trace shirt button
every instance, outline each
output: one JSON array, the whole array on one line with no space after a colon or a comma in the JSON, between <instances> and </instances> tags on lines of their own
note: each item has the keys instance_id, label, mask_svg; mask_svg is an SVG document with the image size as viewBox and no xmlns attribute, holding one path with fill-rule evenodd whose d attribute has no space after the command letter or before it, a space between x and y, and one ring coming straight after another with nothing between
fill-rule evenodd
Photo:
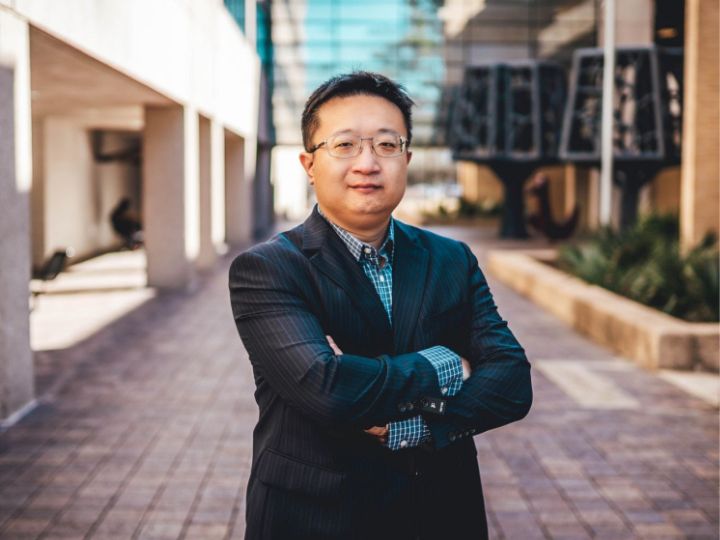
<instances>
[{"instance_id":1,"label":"shirt button","mask_svg":"<svg viewBox=\"0 0 720 540\"><path fill-rule=\"evenodd\" d=\"M369 255L371 252L372 251L371 248L367 247L365 247L363 251L364 251L364 253Z\"/></svg>"},{"instance_id":2,"label":"shirt button","mask_svg":"<svg viewBox=\"0 0 720 540\"><path fill-rule=\"evenodd\" d=\"M385 282L385 280L384 276L379 276L379 281L381 282Z\"/></svg>"},{"instance_id":3,"label":"shirt button","mask_svg":"<svg viewBox=\"0 0 720 540\"><path fill-rule=\"evenodd\" d=\"M446 395L448 391L448 387L442 387L441 389L441 393L444 395Z\"/></svg>"},{"instance_id":4,"label":"shirt button","mask_svg":"<svg viewBox=\"0 0 720 540\"><path fill-rule=\"evenodd\" d=\"M406 448L408 446L408 442L405 440L401 440L399 444L400 448Z\"/></svg>"}]
</instances>

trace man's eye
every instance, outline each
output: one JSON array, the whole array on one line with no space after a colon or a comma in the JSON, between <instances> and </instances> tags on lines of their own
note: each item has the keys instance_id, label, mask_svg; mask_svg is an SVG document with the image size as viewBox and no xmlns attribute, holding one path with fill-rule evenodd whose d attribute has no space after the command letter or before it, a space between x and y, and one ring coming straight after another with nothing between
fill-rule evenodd
<instances>
[{"instance_id":1,"label":"man's eye","mask_svg":"<svg viewBox=\"0 0 720 540\"><path fill-rule=\"evenodd\" d=\"M334 144L335 149L336 148L349 148L353 146L353 142L351 141L339 141Z\"/></svg>"}]
</instances>

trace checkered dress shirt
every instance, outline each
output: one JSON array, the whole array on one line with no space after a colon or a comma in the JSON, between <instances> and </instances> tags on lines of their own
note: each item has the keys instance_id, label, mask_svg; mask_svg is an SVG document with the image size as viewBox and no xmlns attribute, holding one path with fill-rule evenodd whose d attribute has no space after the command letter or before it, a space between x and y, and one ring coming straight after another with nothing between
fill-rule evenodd
<instances>
[{"instance_id":1,"label":"checkered dress shirt","mask_svg":"<svg viewBox=\"0 0 720 540\"><path fill-rule=\"evenodd\" d=\"M378 250L373 247L360 241L351 234L326 218L318 208L319 212L326 220L344 243L355 260L359 262L364 272L371 281L381 300L392 326L392 267L394 251L394 222L391 216L386 237ZM443 346L436 346L418 352L432 364L436 371L441 392L448 397L455 395L462 386L462 364L459 356ZM417 446L430 439L431 434L423 417L418 415L408 419L389 423L387 447L393 451Z\"/></svg>"}]
</instances>

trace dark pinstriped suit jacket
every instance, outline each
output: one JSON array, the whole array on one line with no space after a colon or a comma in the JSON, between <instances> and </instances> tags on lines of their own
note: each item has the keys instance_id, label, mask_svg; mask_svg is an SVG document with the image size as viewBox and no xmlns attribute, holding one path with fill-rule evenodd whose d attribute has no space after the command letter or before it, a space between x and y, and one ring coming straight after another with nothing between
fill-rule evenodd
<instances>
[{"instance_id":1,"label":"dark pinstriped suit jacket","mask_svg":"<svg viewBox=\"0 0 720 540\"><path fill-rule=\"evenodd\" d=\"M252 469L247 492L247 539L444 538L483 538L487 535L481 486L472 435L518 420L528 412L532 400L529 367L523 350L497 312L485 280L471 251L463 244L396 221L393 279L393 327L389 323L381 302L369 279L316 208L305 223L239 255L230 269L230 290L233 315L254 370L259 417L254 433ZM390 452L362 429L417 415L416 403L423 397L441 398L435 370L417 351L441 344L469 359L474 370L457 395L448 399L444 416L425 416L433 435L433 446ZM331 335L345 354L335 357L324 336Z\"/></svg>"}]
</instances>

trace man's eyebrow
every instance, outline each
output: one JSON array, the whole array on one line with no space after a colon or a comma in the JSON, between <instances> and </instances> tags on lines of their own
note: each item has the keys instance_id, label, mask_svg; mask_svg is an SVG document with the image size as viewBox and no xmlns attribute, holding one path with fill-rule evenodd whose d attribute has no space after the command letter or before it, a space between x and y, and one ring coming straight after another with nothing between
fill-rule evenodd
<instances>
[{"instance_id":1,"label":"man's eyebrow","mask_svg":"<svg viewBox=\"0 0 720 540\"><path fill-rule=\"evenodd\" d=\"M357 134L357 131L350 129L346 129L330 133L330 137L336 136L344 134ZM396 130L389 128L381 128L377 130L377 133L387 133L400 135Z\"/></svg>"}]
</instances>

